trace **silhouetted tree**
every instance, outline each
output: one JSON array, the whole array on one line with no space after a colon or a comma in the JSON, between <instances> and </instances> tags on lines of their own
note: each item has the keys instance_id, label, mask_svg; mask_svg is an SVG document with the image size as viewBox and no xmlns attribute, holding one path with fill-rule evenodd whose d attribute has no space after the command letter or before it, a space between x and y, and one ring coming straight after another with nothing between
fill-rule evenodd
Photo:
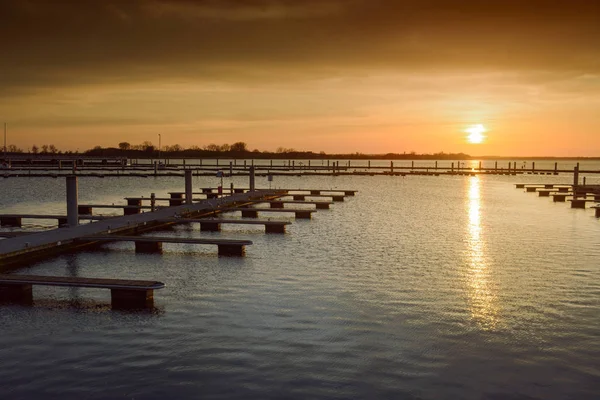
<instances>
[{"instance_id":1,"label":"silhouetted tree","mask_svg":"<svg viewBox=\"0 0 600 400\"><path fill-rule=\"evenodd\" d=\"M34 154L37 154L39 152L39 148L34 144L31 148L31 152Z\"/></svg>"},{"instance_id":2,"label":"silhouetted tree","mask_svg":"<svg viewBox=\"0 0 600 400\"><path fill-rule=\"evenodd\" d=\"M131 144L127 142L122 142L118 144L119 149L122 150L126 151L131 149Z\"/></svg>"},{"instance_id":3,"label":"silhouetted tree","mask_svg":"<svg viewBox=\"0 0 600 400\"><path fill-rule=\"evenodd\" d=\"M228 149L232 152L244 152L248 151L247 148L247 144L243 142L237 142L230 145L230 149Z\"/></svg>"}]
</instances>

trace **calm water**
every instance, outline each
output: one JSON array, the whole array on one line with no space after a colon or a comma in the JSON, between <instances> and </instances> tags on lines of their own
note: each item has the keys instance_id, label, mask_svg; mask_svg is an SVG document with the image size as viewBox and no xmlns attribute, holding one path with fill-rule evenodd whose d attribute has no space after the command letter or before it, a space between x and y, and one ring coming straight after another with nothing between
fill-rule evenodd
<instances>
[{"instance_id":1,"label":"calm water","mask_svg":"<svg viewBox=\"0 0 600 400\"><path fill-rule=\"evenodd\" d=\"M223 233L200 233L196 224L157 234L193 237L210 235L253 240L245 258L218 258L214 247L165 244L163 255L135 254L132 244L109 244L104 250L67 255L30 266L18 273L95 277L154 279L165 282L168 287L155 293L155 311L136 313L110 311L109 291L65 288L34 288L35 307L7 306L0 307L0 399L124 399L263 398L332 399L359 398L440 399L592 399L600 397L600 224L591 210L572 210L566 205L514 189L514 182L570 182L571 176L529 176L515 177L276 177L272 185L282 187L358 189L358 196L316 213L311 221L294 221L285 235L265 235L261 226L225 225ZM2 213L17 212L63 213L65 209L63 179L0 179L0 209ZM89 178L80 180L80 203L123 203L122 197L181 190L184 178ZM195 186L218 185L217 178L194 178ZM36 221L26 229L38 229L48 222ZM265 178L257 178L259 186L269 187ZM247 180L235 178L236 185L245 186ZM591 176L587 182L600 183Z\"/></svg>"}]
</instances>

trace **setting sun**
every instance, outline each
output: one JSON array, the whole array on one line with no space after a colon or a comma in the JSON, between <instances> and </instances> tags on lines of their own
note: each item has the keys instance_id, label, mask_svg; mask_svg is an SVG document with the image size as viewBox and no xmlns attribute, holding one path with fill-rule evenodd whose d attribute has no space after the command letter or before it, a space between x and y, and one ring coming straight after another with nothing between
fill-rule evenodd
<instances>
[{"instance_id":1,"label":"setting sun","mask_svg":"<svg viewBox=\"0 0 600 400\"><path fill-rule=\"evenodd\" d=\"M467 138L468 142L474 144L478 144L483 142L485 138L486 137L482 134L487 131L486 130L484 126L482 124L478 124L472 126L465 130L469 134Z\"/></svg>"}]
</instances>

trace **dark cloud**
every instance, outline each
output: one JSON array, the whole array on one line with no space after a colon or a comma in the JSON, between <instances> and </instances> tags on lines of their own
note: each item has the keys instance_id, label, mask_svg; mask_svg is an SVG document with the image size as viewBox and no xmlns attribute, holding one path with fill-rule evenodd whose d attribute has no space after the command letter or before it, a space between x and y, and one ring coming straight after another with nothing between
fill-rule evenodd
<instances>
[{"instance_id":1,"label":"dark cloud","mask_svg":"<svg viewBox=\"0 0 600 400\"><path fill-rule=\"evenodd\" d=\"M405 1L399 0L223 0L187 1L181 0L95 1L0 0L0 47L3 53L0 59L0 86L19 90L66 84L162 79L226 80L248 82L344 75L378 70L420 71L427 70L535 70L594 74L600 71L600 2L588 0L480 0L460 1L426 0Z\"/></svg>"}]
</instances>

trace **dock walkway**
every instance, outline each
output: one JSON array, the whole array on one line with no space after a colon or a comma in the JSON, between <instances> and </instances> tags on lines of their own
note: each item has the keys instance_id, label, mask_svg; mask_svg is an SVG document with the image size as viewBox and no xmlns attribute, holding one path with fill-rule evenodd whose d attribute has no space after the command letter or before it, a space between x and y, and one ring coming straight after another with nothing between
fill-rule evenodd
<instances>
[{"instance_id":1,"label":"dock walkway","mask_svg":"<svg viewBox=\"0 0 600 400\"><path fill-rule=\"evenodd\" d=\"M161 289L165 287L165 283L154 281L131 280L96 278L70 277L42 276L33 275L0 275L0 300L5 301L12 301L31 304L33 300L32 285L72 287L99 288L111 290L111 300L113 308L146 308L153 306L153 291L157 289Z\"/></svg>"},{"instance_id":2,"label":"dock walkway","mask_svg":"<svg viewBox=\"0 0 600 400\"><path fill-rule=\"evenodd\" d=\"M158 224L159 220L184 216L191 216L197 213L216 211L223 211L232 205L282 194L275 190L259 190L243 194L237 194L220 199L206 200L196 203L165 208L152 212L115 217L101 220L97 222L70 227L54 229L29 235L0 240L0 270L4 267L33 257L37 254L46 254L50 252L60 252L61 248L71 247L76 239L86 236L101 235L132 230L137 228L146 229L153 225ZM96 216L89 219L99 219Z\"/></svg>"}]
</instances>

